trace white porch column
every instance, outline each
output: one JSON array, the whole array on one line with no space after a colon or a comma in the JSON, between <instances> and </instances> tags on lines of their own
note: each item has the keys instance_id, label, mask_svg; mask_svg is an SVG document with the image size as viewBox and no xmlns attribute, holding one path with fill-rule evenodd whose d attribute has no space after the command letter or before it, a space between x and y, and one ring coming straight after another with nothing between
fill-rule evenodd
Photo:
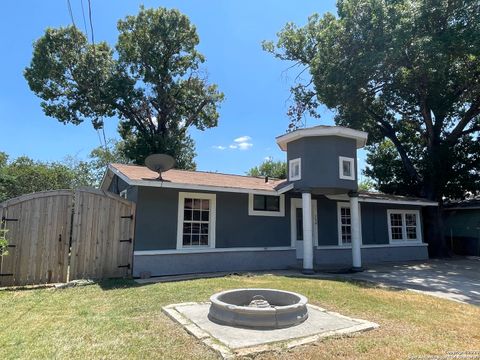
<instances>
[{"instance_id":1,"label":"white porch column","mask_svg":"<svg viewBox=\"0 0 480 360\"><path fill-rule=\"evenodd\" d=\"M312 207L311 194L307 192L302 192L302 206L303 228L303 273L309 274L313 274L313 239L312 216Z\"/></svg>"},{"instance_id":2,"label":"white porch column","mask_svg":"<svg viewBox=\"0 0 480 360\"><path fill-rule=\"evenodd\" d=\"M353 270L361 271L362 264L361 260L360 225L359 204L358 197L358 193L349 193L350 199L350 203L351 225L351 234L352 256L352 260Z\"/></svg>"}]
</instances>

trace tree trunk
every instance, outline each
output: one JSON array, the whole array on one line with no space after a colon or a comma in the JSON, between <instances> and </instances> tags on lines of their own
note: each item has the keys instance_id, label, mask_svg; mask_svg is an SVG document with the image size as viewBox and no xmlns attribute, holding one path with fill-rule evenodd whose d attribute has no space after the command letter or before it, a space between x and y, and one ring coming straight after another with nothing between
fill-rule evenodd
<instances>
[{"instance_id":1,"label":"tree trunk","mask_svg":"<svg viewBox=\"0 0 480 360\"><path fill-rule=\"evenodd\" d=\"M449 257L449 252L445 235L443 213L441 205L437 206L430 206L424 207L422 212L424 229L424 240L428 245L429 258Z\"/></svg>"},{"instance_id":2,"label":"tree trunk","mask_svg":"<svg viewBox=\"0 0 480 360\"><path fill-rule=\"evenodd\" d=\"M430 200L438 202L438 206L430 206L424 207L422 212L423 218L423 224L424 240L428 245L429 257L433 258L446 257L450 255L447 246L445 235L443 213L443 203L440 190L435 178L434 177L440 175L434 171L432 172L433 177L424 178L424 185L422 189L422 196Z\"/></svg>"}]
</instances>

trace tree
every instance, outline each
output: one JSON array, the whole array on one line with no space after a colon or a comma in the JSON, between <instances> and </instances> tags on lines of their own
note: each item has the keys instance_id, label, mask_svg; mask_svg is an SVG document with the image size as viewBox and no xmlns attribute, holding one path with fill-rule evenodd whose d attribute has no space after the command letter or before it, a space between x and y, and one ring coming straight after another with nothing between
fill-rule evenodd
<instances>
[{"instance_id":1,"label":"tree","mask_svg":"<svg viewBox=\"0 0 480 360\"><path fill-rule=\"evenodd\" d=\"M252 176L262 177L267 176L272 178L283 179L287 179L287 166L286 162L282 161L273 161L271 158L266 160L258 166L251 168L247 173L247 175Z\"/></svg>"},{"instance_id":2,"label":"tree","mask_svg":"<svg viewBox=\"0 0 480 360\"><path fill-rule=\"evenodd\" d=\"M33 160L25 156L20 157L11 162L8 162L8 156L4 153L0 153L0 190L0 202L21 195L40 191L72 188L75 176L74 172L64 164L54 162L52 163L45 163Z\"/></svg>"},{"instance_id":3,"label":"tree","mask_svg":"<svg viewBox=\"0 0 480 360\"><path fill-rule=\"evenodd\" d=\"M366 178L364 179L358 183L358 188L360 191L364 191L369 192L375 191L375 184L370 178Z\"/></svg>"},{"instance_id":4,"label":"tree","mask_svg":"<svg viewBox=\"0 0 480 360\"><path fill-rule=\"evenodd\" d=\"M145 157L152 153L166 153L176 157L177 168L194 169L194 143L187 131L192 127L202 130L217 126L218 116L217 107L223 99L223 95L214 84L210 84L201 66L206 58L196 50L199 40L196 30L187 17L176 10L169 10L164 8L146 9L142 6L137 16L129 16L118 22L119 37L114 50L106 43L89 44L85 35L74 26L56 29L47 29L42 37L35 42L33 57L25 72L25 76L32 91L42 99L41 105L45 114L63 123L79 124L89 118L96 129L103 127L103 118L116 116L120 119L119 132L124 141L123 154L136 163L143 164Z\"/></svg>"},{"instance_id":5,"label":"tree","mask_svg":"<svg viewBox=\"0 0 480 360\"><path fill-rule=\"evenodd\" d=\"M297 84L292 88L297 109L314 109L319 102L336 112L335 123L369 132L369 175L377 182L379 189L400 194L421 196L442 203L443 196L459 196L480 191L480 162L478 154L480 123L480 4L476 1L425 0L421 1L353 0L339 0L337 4L338 16L328 13L323 16L313 15L303 28L290 23L280 32L277 44L266 42L263 47L280 59L292 61L302 66L310 77L309 82ZM431 207L424 212L428 228L427 238L430 243L431 255L444 255L446 249L440 212Z\"/></svg>"},{"instance_id":6,"label":"tree","mask_svg":"<svg viewBox=\"0 0 480 360\"><path fill-rule=\"evenodd\" d=\"M91 151L87 160L81 160L74 156L67 156L63 162L75 173L73 185L74 188L83 186L98 187L102 180L108 165L112 163L116 163L127 164L131 162L124 154L123 150L124 142L122 141L117 141L113 139L108 139L106 145L95 148Z\"/></svg>"}]
</instances>

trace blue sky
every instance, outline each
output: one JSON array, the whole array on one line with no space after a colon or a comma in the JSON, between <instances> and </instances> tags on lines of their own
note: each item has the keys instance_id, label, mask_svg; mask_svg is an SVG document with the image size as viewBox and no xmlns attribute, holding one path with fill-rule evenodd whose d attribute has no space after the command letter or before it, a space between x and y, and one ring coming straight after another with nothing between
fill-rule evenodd
<instances>
[{"instance_id":1,"label":"blue sky","mask_svg":"<svg viewBox=\"0 0 480 360\"><path fill-rule=\"evenodd\" d=\"M261 40L274 40L278 31L289 21L302 25L312 13L335 12L335 1L285 0L256 0L148 1L140 2L134 1L92 0L93 21L96 41L106 41L113 46L118 35L116 25L118 19L137 13L139 6L176 8L188 16L197 28L200 39L199 49L207 58L205 65L210 81L217 84L227 99L221 104L219 127L201 132L195 130L191 132L197 147L197 169L242 174L268 157L282 161L286 155L279 150L273 138L284 133L288 124L286 112L288 106L289 88L297 72L293 71L286 72L288 64L275 59L261 49ZM6 151L12 158L22 155L45 161L60 161L68 155L86 158L91 149L100 145L98 135L88 122L78 126L61 124L56 119L45 117L40 107L40 101L29 89L23 75L23 70L29 63L32 53L32 43L43 34L45 28L64 26L71 23L66 0L46 0L42 1L16 1L3 3L0 15L0 46L1 50L0 63L2 83L0 90L0 151ZM83 29L80 0L71 0L76 25ZM105 130L108 138L117 138L117 123L115 119L107 121ZM332 114L325 109L320 120L309 120L308 125L323 124L332 124Z\"/></svg>"}]
</instances>

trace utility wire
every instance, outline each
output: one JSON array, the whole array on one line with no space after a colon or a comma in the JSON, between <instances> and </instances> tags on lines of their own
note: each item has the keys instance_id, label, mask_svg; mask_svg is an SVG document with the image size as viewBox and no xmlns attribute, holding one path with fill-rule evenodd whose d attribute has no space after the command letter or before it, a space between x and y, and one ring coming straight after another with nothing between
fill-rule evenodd
<instances>
[{"instance_id":1,"label":"utility wire","mask_svg":"<svg viewBox=\"0 0 480 360\"><path fill-rule=\"evenodd\" d=\"M71 0L67 0L69 14L73 25L75 28L76 26L74 19L73 13L70 1Z\"/></svg>"},{"instance_id":2,"label":"utility wire","mask_svg":"<svg viewBox=\"0 0 480 360\"><path fill-rule=\"evenodd\" d=\"M79 0L81 1L82 14L84 27L85 32L87 36L88 39L89 34L87 28L85 13L84 9L84 5L83 0Z\"/></svg>"},{"instance_id":3,"label":"utility wire","mask_svg":"<svg viewBox=\"0 0 480 360\"><path fill-rule=\"evenodd\" d=\"M91 32L92 44L95 45L94 34L93 24L92 19L91 2L91 0L88 0L88 5L89 19ZM95 48L94 46L94 50L95 52Z\"/></svg>"},{"instance_id":4,"label":"utility wire","mask_svg":"<svg viewBox=\"0 0 480 360\"><path fill-rule=\"evenodd\" d=\"M88 0L88 12L90 27L91 36L93 48L94 66L96 62L96 60L95 41L94 34L94 30L92 18L92 13L91 0ZM101 126L103 136L103 140L104 144L103 145L105 150L107 151L107 142L105 132L105 123L102 118L102 128ZM99 86L97 84L97 88L99 92L101 91ZM100 139L100 135L99 133L99 137ZM98 133L98 128L97 131ZM100 142L101 144L101 139Z\"/></svg>"}]
</instances>

